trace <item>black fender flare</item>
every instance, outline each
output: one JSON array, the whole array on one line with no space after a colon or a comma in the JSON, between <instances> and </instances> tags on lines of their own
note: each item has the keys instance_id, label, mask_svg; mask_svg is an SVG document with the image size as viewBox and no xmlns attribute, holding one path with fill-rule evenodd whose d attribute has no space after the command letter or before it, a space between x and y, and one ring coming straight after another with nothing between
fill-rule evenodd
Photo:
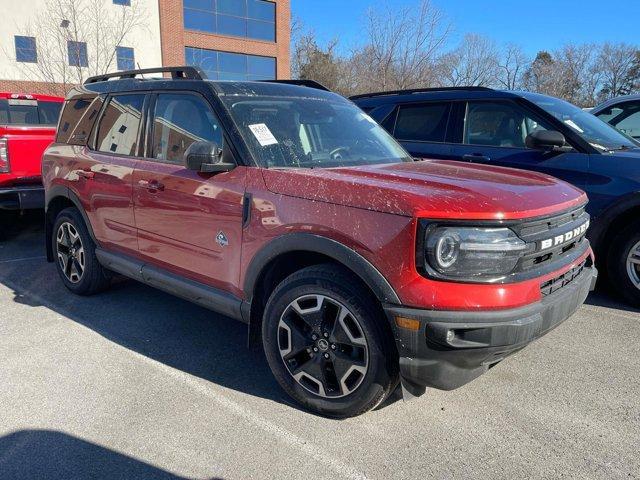
<instances>
[{"instance_id":1,"label":"black fender flare","mask_svg":"<svg viewBox=\"0 0 640 480\"><path fill-rule=\"evenodd\" d=\"M379 270L361 255L352 249L335 240L318 235L306 233L292 233L276 237L264 246L255 254L248 267L244 283L244 289L245 297L250 304L259 278L268 264L280 255L296 251L303 251L325 255L348 268L356 274L373 292L382 303L401 304L400 300L393 288Z\"/></svg>"},{"instance_id":2,"label":"black fender flare","mask_svg":"<svg viewBox=\"0 0 640 480\"><path fill-rule=\"evenodd\" d=\"M602 243L609 232L612 223L619 217L629 210L640 207L640 192L634 192L624 196L599 214L592 223L588 236L594 250L599 255L602 248L608 247Z\"/></svg>"},{"instance_id":3,"label":"black fender flare","mask_svg":"<svg viewBox=\"0 0 640 480\"><path fill-rule=\"evenodd\" d=\"M53 224L56 219L49 219L49 207L52 201L57 198L64 198L70 201L78 210L82 216L89 233L93 241L98 245L92 226L79 198L75 192L68 187L63 185L54 185L45 190L45 243L47 259L50 262L54 261L51 240Z\"/></svg>"}]
</instances>

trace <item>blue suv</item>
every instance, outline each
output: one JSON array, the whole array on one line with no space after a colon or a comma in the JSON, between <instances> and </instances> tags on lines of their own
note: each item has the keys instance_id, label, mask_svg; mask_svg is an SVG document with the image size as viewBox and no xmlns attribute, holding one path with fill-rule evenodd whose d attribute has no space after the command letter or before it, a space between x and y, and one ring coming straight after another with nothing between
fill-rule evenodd
<instances>
[{"instance_id":1,"label":"blue suv","mask_svg":"<svg viewBox=\"0 0 640 480\"><path fill-rule=\"evenodd\" d=\"M634 306L640 307L640 144L594 116L565 101L535 93L501 91L480 87L436 88L375 93L350 97L353 101L391 133L416 158L443 159L488 164L543 172L567 181L586 191L590 199L588 210L592 217L592 226L589 234L601 267L615 290Z\"/></svg>"}]
</instances>

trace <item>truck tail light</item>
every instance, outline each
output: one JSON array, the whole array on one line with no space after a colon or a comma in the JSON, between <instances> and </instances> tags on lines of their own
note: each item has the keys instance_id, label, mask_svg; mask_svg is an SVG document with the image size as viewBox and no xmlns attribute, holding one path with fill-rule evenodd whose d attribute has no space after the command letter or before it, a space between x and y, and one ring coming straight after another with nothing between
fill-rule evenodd
<instances>
[{"instance_id":1,"label":"truck tail light","mask_svg":"<svg viewBox=\"0 0 640 480\"><path fill-rule=\"evenodd\" d=\"M8 173L10 170L8 144L7 138L3 137L0 137L0 173Z\"/></svg>"}]
</instances>

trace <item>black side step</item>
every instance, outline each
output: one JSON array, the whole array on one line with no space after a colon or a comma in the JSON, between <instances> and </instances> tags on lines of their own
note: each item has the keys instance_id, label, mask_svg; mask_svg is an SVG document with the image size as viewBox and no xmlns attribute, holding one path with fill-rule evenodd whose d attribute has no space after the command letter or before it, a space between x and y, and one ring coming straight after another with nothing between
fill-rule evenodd
<instances>
[{"instance_id":1,"label":"black side step","mask_svg":"<svg viewBox=\"0 0 640 480\"><path fill-rule=\"evenodd\" d=\"M160 268L146 264L134 258L118 253L109 252L96 246L96 255L101 265L108 269L187 300L209 309L238 320L244 321L241 312L242 300L236 296L215 288L177 275Z\"/></svg>"}]
</instances>

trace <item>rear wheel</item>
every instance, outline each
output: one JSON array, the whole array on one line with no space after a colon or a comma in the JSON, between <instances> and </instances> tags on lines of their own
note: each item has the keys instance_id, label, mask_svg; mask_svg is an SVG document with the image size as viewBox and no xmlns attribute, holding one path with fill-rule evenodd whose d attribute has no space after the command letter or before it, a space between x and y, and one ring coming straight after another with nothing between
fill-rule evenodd
<instances>
[{"instance_id":1,"label":"rear wheel","mask_svg":"<svg viewBox=\"0 0 640 480\"><path fill-rule=\"evenodd\" d=\"M323 415L340 418L358 415L376 407L396 387L398 378L398 362L391 336L384 324L385 320L371 295L350 272L333 265L321 265L306 268L288 277L275 289L268 302L263 323L263 343L268 362L277 380L289 395L306 407Z\"/></svg>"},{"instance_id":2,"label":"rear wheel","mask_svg":"<svg viewBox=\"0 0 640 480\"><path fill-rule=\"evenodd\" d=\"M59 213L54 224L52 240L52 245L58 273L66 287L73 292L80 295L91 295L107 288L110 282L110 274L99 263L95 254L95 245L80 213L76 208L67 208Z\"/></svg>"},{"instance_id":3,"label":"rear wheel","mask_svg":"<svg viewBox=\"0 0 640 480\"><path fill-rule=\"evenodd\" d=\"M609 280L613 286L613 290L618 293L630 304L636 307L640 307L640 222L635 222L620 232L611 245L609 252L607 261Z\"/></svg>"}]
</instances>

